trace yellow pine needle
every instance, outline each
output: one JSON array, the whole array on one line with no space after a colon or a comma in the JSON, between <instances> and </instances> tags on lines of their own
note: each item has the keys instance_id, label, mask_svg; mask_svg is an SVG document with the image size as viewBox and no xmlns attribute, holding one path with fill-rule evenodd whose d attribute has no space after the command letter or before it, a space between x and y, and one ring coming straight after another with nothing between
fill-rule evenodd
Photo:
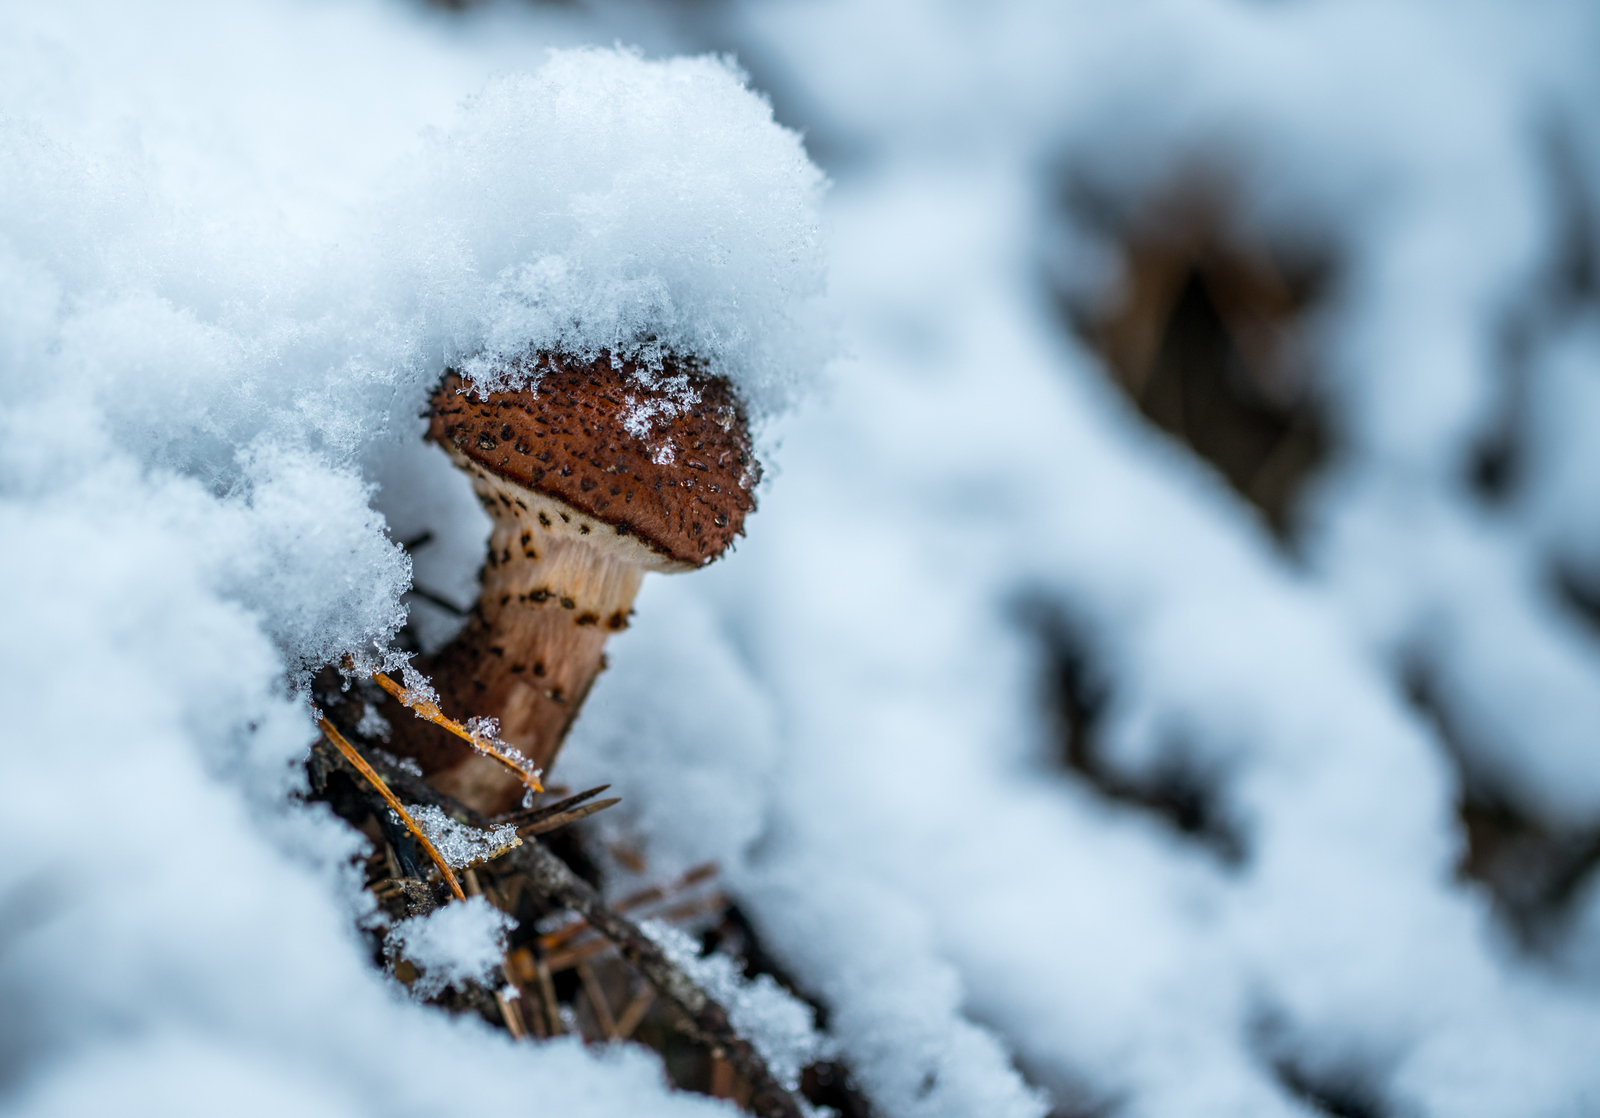
<instances>
[{"instance_id":1,"label":"yellow pine needle","mask_svg":"<svg viewBox=\"0 0 1600 1118\"><path fill-rule=\"evenodd\" d=\"M432 702L412 696L404 687L382 672L375 671L372 678L387 692L419 717L442 727L471 744L473 748L484 753L516 773L533 792L542 793L544 789L538 777L502 753L491 744L448 717Z\"/></svg>"},{"instance_id":2,"label":"yellow pine needle","mask_svg":"<svg viewBox=\"0 0 1600 1118\"><path fill-rule=\"evenodd\" d=\"M319 716L318 723L324 734L353 766L370 782L417 840L441 871L456 900L466 900L465 895L452 869L431 841L383 780L326 718Z\"/></svg>"}]
</instances>

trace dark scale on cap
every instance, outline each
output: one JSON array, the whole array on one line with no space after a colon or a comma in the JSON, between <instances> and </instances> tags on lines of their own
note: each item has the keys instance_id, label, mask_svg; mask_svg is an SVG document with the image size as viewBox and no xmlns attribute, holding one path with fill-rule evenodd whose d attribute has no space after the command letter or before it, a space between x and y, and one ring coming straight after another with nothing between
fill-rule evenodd
<instances>
[{"instance_id":1,"label":"dark scale on cap","mask_svg":"<svg viewBox=\"0 0 1600 1118\"><path fill-rule=\"evenodd\" d=\"M662 378L687 373L700 402L680 411L668 389L648 386L634 377L634 363L615 370L606 355L585 366L555 358L545 363L535 387L522 391L460 396L461 377L448 373L433 397L428 436L508 481L556 499L679 562L699 566L720 556L742 529L744 518L755 506L753 487L761 474L751 452L745 416L728 383L668 361ZM660 409L643 438L623 426L629 414L647 415Z\"/></svg>"}]
</instances>

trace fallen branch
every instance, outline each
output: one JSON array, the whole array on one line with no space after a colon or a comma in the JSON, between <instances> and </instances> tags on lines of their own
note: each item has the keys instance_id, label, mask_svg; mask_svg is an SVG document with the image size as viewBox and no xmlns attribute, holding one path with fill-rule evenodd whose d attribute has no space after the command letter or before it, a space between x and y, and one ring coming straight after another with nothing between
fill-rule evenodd
<instances>
[{"instance_id":1,"label":"fallen branch","mask_svg":"<svg viewBox=\"0 0 1600 1118\"><path fill-rule=\"evenodd\" d=\"M608 906L593 889L536 838L531 838L502 857L523 873L537 892L583 917L591 927L613 941L626 959L687 1018L686 1033L729 1061L752 1088L750 1109L762 1118L802 1118L803 1112L794 1097L774 1078L758 1051L733 1028L725 1008L708 994L651 939L637 925Z\"/></svg>"},{"instance_id":2,"label":"fallen branch","mask_svg":"<svg viewBox=\"0 0 1600 1118\"><path fill-rule=\"evenodd\" d=\"M693 866L673 882L653 885L608 903L618 913L626 913L664 900L669 896L686 890L717 875L718 867L714 861ZM590 930L581 919L540 937L540 944L546 953L556 950Z\"/></svg>"}]
</instances>

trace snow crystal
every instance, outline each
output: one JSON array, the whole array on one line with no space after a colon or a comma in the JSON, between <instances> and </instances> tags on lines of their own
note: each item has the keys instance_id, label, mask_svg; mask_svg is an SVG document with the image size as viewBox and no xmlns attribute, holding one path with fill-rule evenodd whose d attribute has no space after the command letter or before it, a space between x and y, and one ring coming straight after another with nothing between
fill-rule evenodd
<instances>
[{"instance_id":1,"label":"snow crystal","mask_svg":"<svg viewBox=\"0 0 1600 1118\"><path fill-rule=\"evenodd\" d=\"M440 907L424 915L409 918L394 925L385 937L385 951L392 963L402 957L421 972L410 988L415 997L425 1000L436 996L447 987L465 982L491 982L494 971L503 963L505 937L516 925L516 921L479 896Z\"/></svg>"},{"instance_id":2,"label":"snow crystal","mask_svg":"<svg viewBox=\"0 0 1600 1118\"><path fill-rule=\"evenodd\" d=\"M373 704L366 703L355 730L363 738L389 741L392 734L392 726ZM416 775L421 776L421 770L414 760L407 758L409 764L401 766ZM394 759L392 763L400 763L398 759Z\"/></svg>"},{"instance_id":3,"label":"snow crystal","mask_svg":"<svg viewBox=\"0 0 1600 1118\"><path fill-rule=\"evenodd\" d=\"M473 716L464 723L464 727L471 736L482 739L491 744L498 743L501 728L498 718Z\"/></svg>"},{"instance_id":4,"label":"snow crystal","mask_svg":"<svg viewBox=\"0 0 1600 1118\"><path fill-rule=\"evenodd\" d=\"M418 778L424 777L424 773L420 764L413 757L399 757L380 749L373 749L372 752L379 756L387 763ZM371 711L370 705L367 712ZM362 721L365 722L365 714Z\"/></svg>"},{"instance_id":5,"label":"snow crystal","mask_svg":"<svg viewBox=\"0 0 1600 1118\"><path fill-rule=\"evenodd\" d=\"M418 805L407 808L418 825L452 868L460 869L489 860L520 844L515 825L507 823L488 829L481 829L452 819L436 805ZM390 812L395 822L399 825L399 817Z\"/></svg>"},{"instance_id":6,"label":"snow crystal","mask_svg":"<svg viewBox=\"0 0 1600 1118\"><path fill-rule=\"evenodd\" d=\"M440 697L428 678L418 671L411 663L411 657L397 651L388 652L385 662L386 667L391 664L399 669L404 685L403 701L407 704L429 703L437 706Z\"/></svg>"}]
</instances>

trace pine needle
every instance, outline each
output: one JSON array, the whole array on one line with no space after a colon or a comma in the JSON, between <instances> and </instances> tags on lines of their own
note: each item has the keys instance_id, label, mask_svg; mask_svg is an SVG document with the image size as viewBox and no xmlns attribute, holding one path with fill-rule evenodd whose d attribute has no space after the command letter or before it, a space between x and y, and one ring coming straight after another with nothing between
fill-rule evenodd
<instances>
[{"instance_id":1,"label":"pine needle","mask_svg":"<svg viewBox=\"0 0 1600 1118\"><path fill-rule=\"evenodd\" d=\"M551 804L505 813L491 818L488 822L492 825L514 823L519 829L565 811L592 798L612 786L607 783L583 791Z\"/></svg>"},{"instance_id":2,"label":"pine needle","mask_svg":"<svg viewBox=\"0 0 1600 1118\"><path fill-rule=\"evenodd\" d=\"M350 763L366 778L396 814L438 867L456 899L465 900L465 895L452 869L425 833L383 780L326 718L318 715L318 723L324 734Z\"/></svg>"},{"instance_id":3,"label":"pine needle","mask_svg":"<svg viewBox=\"0 0 1600 1118\"><path fill-rule=\"evenodd\" d=\"M572 810L540 819L519 829L518 834L520 838L541 835L564 827L621 802L620 798L612 798L586 804Z\"/></svg>"},{"instance_id":4,"label":"pine needle","mask_svg":"<svg viewBox=\"0 0 1600 1118\"><path fill-rule=\"evenodd\" d=\"M466 741L476 750L492 758L514 772L534 793L542 793L544 789L538 775L501 750L494 742L474 733L461 724L445 716L435 703L417 696L381 671L374 671L371 676L383 689L419 717L440 726Z\"/></svg>"},{"instance_id":5,"label":"pine needle","mask_svg":"<svg viewBox=\"0 0 1600 1118\"><path fill-rule=\"evenodd\" d=\"M611 904L616 912L625 913L667 899L715 876L720 871L716 862L705 862L692 867L674 881L651 886L621 898ZM554 951L589 930L587 924L579 920L540 937L541 944L546 953Z\"/></svg>"}]
</instances>

